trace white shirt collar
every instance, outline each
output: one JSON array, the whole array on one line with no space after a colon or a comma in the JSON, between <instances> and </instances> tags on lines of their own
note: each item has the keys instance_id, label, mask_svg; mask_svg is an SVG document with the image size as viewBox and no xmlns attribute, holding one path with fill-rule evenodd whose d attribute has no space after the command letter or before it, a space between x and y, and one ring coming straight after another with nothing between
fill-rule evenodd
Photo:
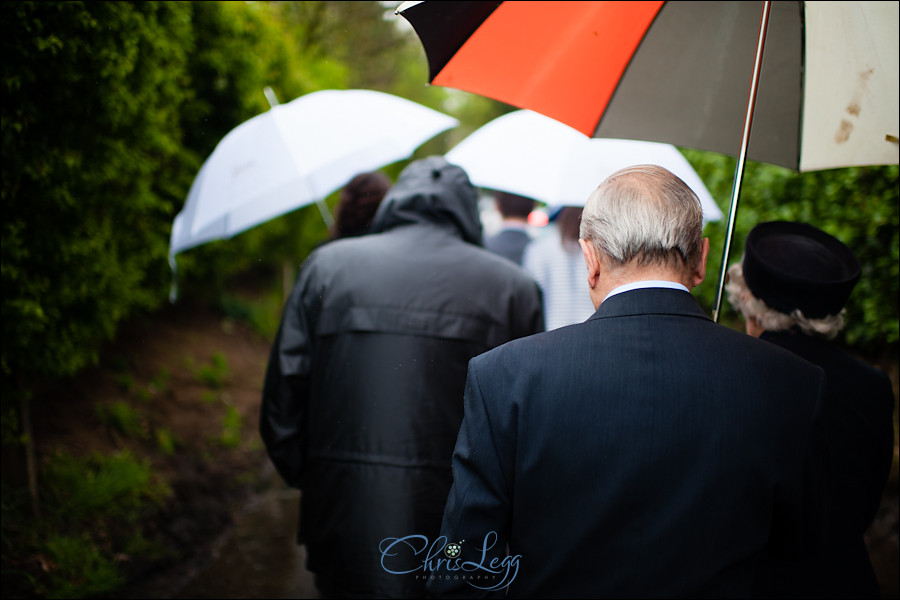
<instances>
[{"instance_id":1,"label":"white shirt collar","mask_svg":"<svg viewBox=\"0 0 900 600\"><path fill-rule=\"evenodd\" d=\"M622 285L613 289L604 299L605 300L614 295L638 289L655 288L663 288L681 290L690 293L689 289L682 284L675 282L663 280L646 280L632 282Z\"/></svg>"}]
</instances>

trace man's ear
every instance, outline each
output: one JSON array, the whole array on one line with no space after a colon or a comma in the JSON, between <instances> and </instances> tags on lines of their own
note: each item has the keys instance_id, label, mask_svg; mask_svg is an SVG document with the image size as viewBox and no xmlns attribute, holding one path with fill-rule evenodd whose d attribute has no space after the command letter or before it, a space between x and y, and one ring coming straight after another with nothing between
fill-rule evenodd
<instances>
[{"instance_id":1,"label":"man's ear","mask_svg":"<svg viewBox=\"0 0 900 600\"><path fill-rule=\"evenodd\" d=\"M594 289L598 282L600 269L600 265L596 250L591 242L579 239L579 244L581 248L587 269L589 288Z\"/></svg>"},{"instance_id":2,"label":"man's ear","mask_svg":"<svg viewBox=\"0 0 900 600\"><path fill-rule=\"evenodd\" d=\"M690 275L690 284L688 287L692 289L700 284L704 280L706 271L708 255L710 246L709 243L709 238L703 238L702 242L701 257L698 265Z\"/></svg>"}]
</instances>

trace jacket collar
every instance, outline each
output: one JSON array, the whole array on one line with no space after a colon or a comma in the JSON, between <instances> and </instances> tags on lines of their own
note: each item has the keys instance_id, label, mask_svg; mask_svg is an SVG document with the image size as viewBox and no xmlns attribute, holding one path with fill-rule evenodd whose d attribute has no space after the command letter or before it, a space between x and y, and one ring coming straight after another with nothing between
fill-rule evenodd
<instances>
[{"instance_id":1,"label":"jacket collar","mask_svg":"<svg viewBox=\"0 0 900 600\"><path fill-rule=\"evenodd\" d=\"M660 288L645 288L624 292L608 297L589 320L614 317L654 314L677 315L695 317L710 320L709 316L704 312L693 296L689 293L679 290Z\"/></svg>"}]
</instances>

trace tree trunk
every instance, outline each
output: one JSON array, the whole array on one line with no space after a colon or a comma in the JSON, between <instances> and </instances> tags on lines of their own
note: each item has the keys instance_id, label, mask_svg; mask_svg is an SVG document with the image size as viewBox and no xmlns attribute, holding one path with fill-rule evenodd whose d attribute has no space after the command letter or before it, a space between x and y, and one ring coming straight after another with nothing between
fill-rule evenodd
<instances>
[{"instance_id":1,"label":"tree trunk","mask_svg":"<svg viewBox=\"0 0 900 600\"><path fill-rule=\"evenodd\" d=\"M38 485L37 466L34 436L31 420L29 394L23 392L20 396L20 400L19 407L22 431L25 437L26 453L26 465L28 481L29 494L33 515L36 520L40 520L41 516L40 506L38 492ZM19 390L27 389L23 387Z\"/></svg>"}]
</instances>

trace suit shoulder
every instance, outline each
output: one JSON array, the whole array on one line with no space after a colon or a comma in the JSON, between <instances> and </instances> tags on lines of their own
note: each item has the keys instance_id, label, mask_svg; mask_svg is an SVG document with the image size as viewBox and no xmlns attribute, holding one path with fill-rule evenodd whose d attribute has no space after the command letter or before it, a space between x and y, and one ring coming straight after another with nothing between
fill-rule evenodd
<instances>
[{"instance_id":1,"label":"suit shoulder","mask_svg":"<svg viewBox=\"0 0 900 600\"><path fill-rule=\"evenodd\" d=\"M574 333L573 329L579 325L573 325L549 331L541 332L512 340L485 352L471 359L470 364L480 369L493 369L507 365L511 365L517 369L527 365L545 362L547 356L558 356L570 349Z\"/></svg>"},{"instance_id":2,"label":"suit shoulder","mask_svg":"<svg viewBox=\"0 0 900 600\"><path fill-rule=\"evenodd\" d=\"M826 389L826 370L817 364L784 348L731 329L738 352L737 357L741 362L743 368L750 371L760 373L764 384L778 388L788 395L795 394L794 398L798 400L800 394L805 395L809 394L809 398L815 405L819 405Z\"/></svg>"}]
</instances>

